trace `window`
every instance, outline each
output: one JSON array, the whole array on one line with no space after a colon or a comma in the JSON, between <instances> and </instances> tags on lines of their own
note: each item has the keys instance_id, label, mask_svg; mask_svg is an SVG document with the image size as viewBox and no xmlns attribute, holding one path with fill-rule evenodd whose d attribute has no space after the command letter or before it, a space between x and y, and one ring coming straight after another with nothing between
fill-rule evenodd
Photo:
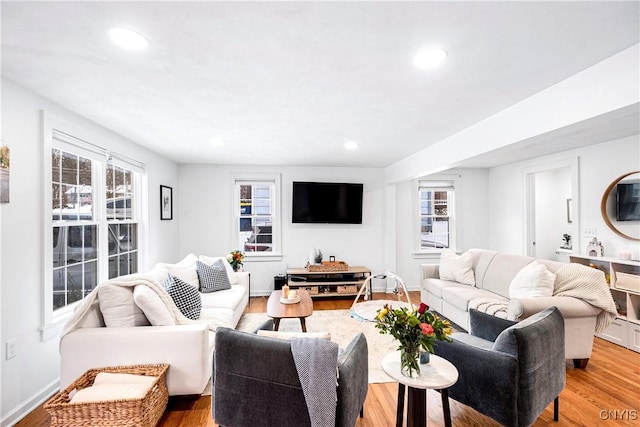
<instances>
[{"instance_id":1,"label":"window","mask_svg":"<svg viewBox=\"0 0 640 427\"><path fill-rule=\"evenodd\" d=\"M452 181L420 181L418 186L419 214L419 251L430 251L435 249L452 248L455 234L454 226L454 187Z\"/></svg>"},{"instance_id":2,"label":"window","mask_svg":"<svg viewBox=\"0 0 640 427\"><path fill-rule=\"evenodd\" d=\"M236 201L234 209L234 233L237 247L250 257L270 256L278 254L279 230L279 176L265 179L252 179L234 178Z\"/></svg>"},{"instance_id":3,"label":"window","mask_svg":"<svg viewBox=\"0 0 640 427\"><path fill-rule=\"evenodd\" d=\"M132 163L128 168L127 162L115 160L98 147L56 130L51 130L51 157L50 178L51 197L48 218L46 222L50 224L52 253L44 257L51 269L50 280L45 279L45 288L50 290L50 303L46 304L53 316L85 297L101 282L114 277L137 272L139 251L137 203L139 199L141 176L139 164Z\"/></svg>"}]
</instances>

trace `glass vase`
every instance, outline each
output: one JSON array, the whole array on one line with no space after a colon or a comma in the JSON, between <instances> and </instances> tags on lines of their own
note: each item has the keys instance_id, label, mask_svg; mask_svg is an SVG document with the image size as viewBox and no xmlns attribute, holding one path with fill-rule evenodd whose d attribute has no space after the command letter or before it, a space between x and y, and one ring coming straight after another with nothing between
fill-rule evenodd
<instances>
[{"instance_id":1,"label":"glass vase","mask_svg":"<svg viewBox=\"0 0 640 427\"><path fill-rule=\"evenodd\" d=\"M400 348L401 370L401 374L407 377L412 378L418 378L420 375L420 368L419 364L420 354L420 345L415 343L406 343L408 344L403 344Z\"/></svg>"}]
</instances>

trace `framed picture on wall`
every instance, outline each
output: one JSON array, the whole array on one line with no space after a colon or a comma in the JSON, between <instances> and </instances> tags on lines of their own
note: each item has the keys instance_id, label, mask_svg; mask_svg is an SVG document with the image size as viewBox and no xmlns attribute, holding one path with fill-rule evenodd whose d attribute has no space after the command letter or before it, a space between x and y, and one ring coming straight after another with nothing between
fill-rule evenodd
<instances>
[{"instance_id":1,"label":"framed picture on wall","mask_svg":"<svg viewBox=\"0 0 640 427\"><path fill-rule=\"evenodd\" d=\"M161 220L173 220L173 206L172 187L160 185L160 206Z\"/></svg>"},{"instance_id":2,"label":"framed picture on wall","mask_svg":"<svg viewBox=\"0 0 640 427\"><path fill-rule=\"evenodd\" d=\"M9 203L10 199L10 151L8 146L3 142L0 145L0 203Z\"/></svg>"}]
</instances>

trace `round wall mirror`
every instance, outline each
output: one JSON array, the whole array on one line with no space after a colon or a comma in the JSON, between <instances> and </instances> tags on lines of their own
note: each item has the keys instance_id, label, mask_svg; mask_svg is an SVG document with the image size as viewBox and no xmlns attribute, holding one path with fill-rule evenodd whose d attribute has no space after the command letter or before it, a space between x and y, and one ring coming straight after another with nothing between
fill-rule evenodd
<instances>
[{"instance_id":1,"label":"round wall mirror","mask_svg":"<svg viewBox=\"0 0 640 427\"><path fill-rule=\"evenodd\" d=\"M631 193L635 192L635 198L640 190L640 171L633 171L625 174L619 177L608 186L603 195L601 203L601 212L604 222L614 233L623 238L640 241L640 221L638 218L639 212L632 208Z\"/></svg>"}]
</instances>

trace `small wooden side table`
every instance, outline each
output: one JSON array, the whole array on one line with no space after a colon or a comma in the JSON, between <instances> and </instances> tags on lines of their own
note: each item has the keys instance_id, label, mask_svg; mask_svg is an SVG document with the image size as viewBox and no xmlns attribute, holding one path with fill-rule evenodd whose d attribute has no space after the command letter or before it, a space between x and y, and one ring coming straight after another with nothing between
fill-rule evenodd
<instances>
[{"instance_id":1,"label":"small wooden side table","mask_svg":"<svg viewBox=\"0 0 640 427\"><path fill-rule=\"evenodd\" d=\"M302 331L306 333L306 324L305 319L313 313L313 302L308 292L298 288L297 293L300 298L300 302L291 304L286 304L279 302L283 292L280 290L273 291L269 297L267 303L267 316L274 318L274 330L277 331L282 318L299 318L300 320Z\"/></svg>"},{"instance_id":2,"label":"small wooden side table","mask_svg":"<svg viewBox=\"0 0 640 427\"><path fill-rule=\"evenodd\" d=\"M420 365L421 375L417 378L410 378L403 375L400 370L400 352L396 351L385 355L382 361L382 366L385 373L398 382L398 399L396 423L398 427L402 427L404 406L405 385L408 389L407 418L407 427L426 427L427 423L426 410L426 389L432 389L439 390L441 394L445 425L447 427L451 427L451 420L447 388L456 383L458 379L458 372L455 366L444 358L431 354L429 364Z\"/></svg>"}]
</instances>

